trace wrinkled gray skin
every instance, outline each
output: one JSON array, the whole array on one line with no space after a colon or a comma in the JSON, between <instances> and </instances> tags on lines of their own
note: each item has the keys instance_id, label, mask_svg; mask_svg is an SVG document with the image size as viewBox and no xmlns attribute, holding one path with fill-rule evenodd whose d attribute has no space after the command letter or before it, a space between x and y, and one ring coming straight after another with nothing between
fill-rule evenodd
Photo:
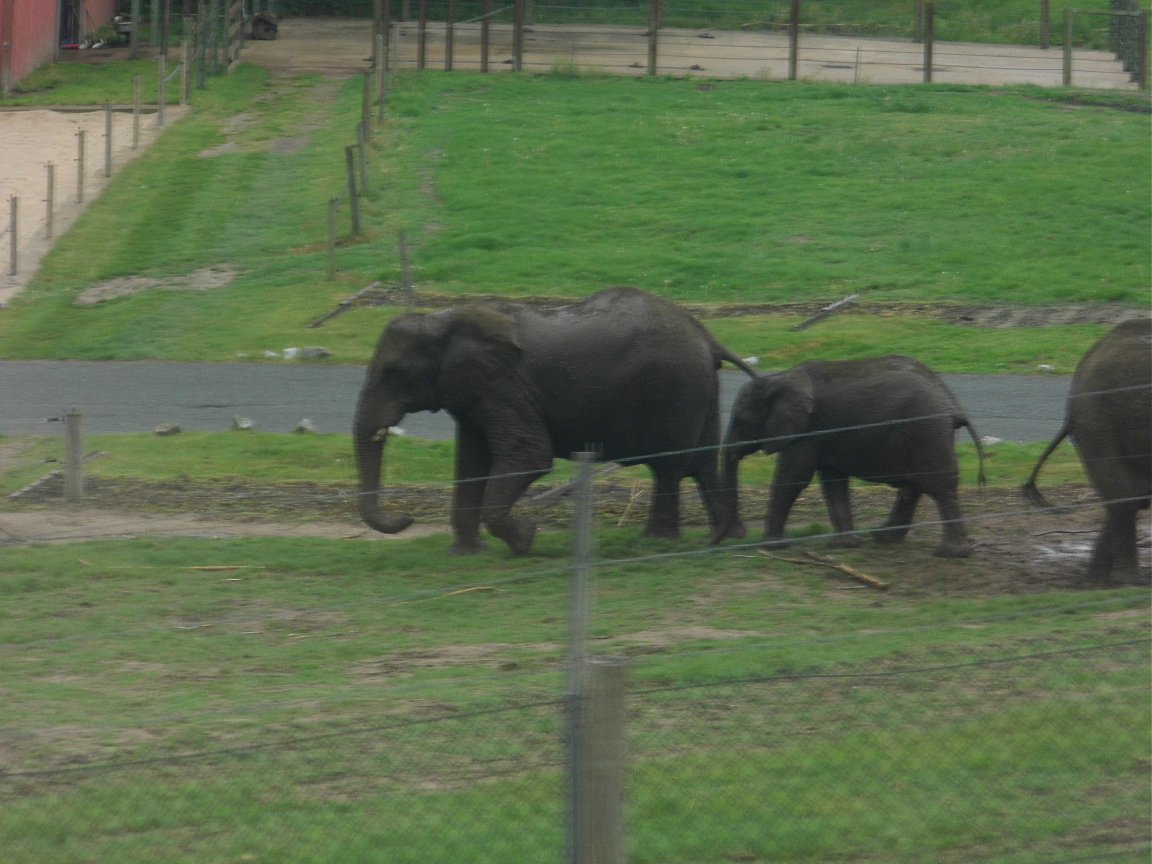
<instances>
[{"instance_id":1,"label":"wrinkled gray skin","mask_svg":"<svg viewBox=\"0 0 1152 864\"><path fill-rule=\"evenodd\" d=\"M1139 574L1136 531L1137 511L1148 508L1152 497L1152 318L1123 321L1096 343L1082 358L1072 380L1063 427L1041 456L1022 490L1035 506L1049 506L1035 486L1040 470L1049 455L1067 436L1072 438L1088 478L1105 505L1105 522L1096 539L1088 570L1089 578L1099 581L1136 581Z\"/></svg>"},{"instance_id":2,"label":"wrinkled gray skin","mask_svg":"<svg viewBox=\"0 0 1152 864\"><path fill-rule=\"evenodd\" d=\"M548 309L512 304L473 305L429 314L406 314L389 323L380 339L361 390L353 431L360 485L360 514L375 530L394 534L413 522L409 516L382 514L377 503L385 433L409 412L446 410L457 422L456 482L452 507L453 553L464 554L481 550L481 524L519 556L530 552L536 527L510 511L531 483L550 470L554 459L594 447L606 461L648 465L655 480L645 533L656 538L679 535L679 485L685 475L696 479L715 537L721 522L733 537L743 533L738 517L725 514L736 502L718 487L719 408L717 371L724 360L755 373L715 341L695 319L675 305L630 287L608 289L576 304Z\"/></svg>"},{"instance_id":3,"label":"wrinkled gray skin","mask_svg":"<svg viewBox=\"0 0 1152 864\"><path fill-rule=\"evenodd\" d=\"M833 528L837 534L831 545L852 548L862 543L853 528L849 483L852 476L897 487L897 499L885 524L871 532L876 542L902 542L911 525L918 501L925 493L936 502L943 525L943 540L934 554L946 557L967 557L971 550L958 501L959 475L955 453L955 430L966 426L980 454L980 482L984 483L982 447L972 425L950 390L936 374L912 358L895 355L857 361L811 361L778 374L764 376L743 385L734 406L724 446L724 486L738 489L739 461L756 451L779 454L762 541L782 545L786 520L796 499L818 471Z\"/></svg>"}]
</instances>

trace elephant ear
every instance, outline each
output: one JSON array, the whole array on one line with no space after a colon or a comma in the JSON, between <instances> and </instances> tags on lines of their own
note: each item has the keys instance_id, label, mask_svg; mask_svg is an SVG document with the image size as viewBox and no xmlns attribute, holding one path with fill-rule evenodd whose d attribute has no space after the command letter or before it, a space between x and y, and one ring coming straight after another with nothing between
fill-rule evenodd
<instances>
[{"instance_id":1,"label":"elephant ear","mask_svg":"<svg viewBox=\"0 0 1152 864\"><path fill-rule=\"evenodd\" d=\"M766 389L763 437L767 439L762 450L768 455L778 452L790 443L797 436L809 431L811 416L816 404L814 387L810 377L802 373L792 372L770 377L771 384Z\"/></svg>"},{"instance_id":2,"label":"elephant ear","mask_svg":"<svg viewBox=\"0 0 1152 864\"><path fill-rule=\"evenodd\" d=\"M450 409L463 407L477 400L496 382L511 375L520 362L522 349L518 339L516 322L511 316L493 309L478 306L461 308L452 314L445 342L445 349L440 371L439 387L443 404Z\"/></svg>"}]
</instances>

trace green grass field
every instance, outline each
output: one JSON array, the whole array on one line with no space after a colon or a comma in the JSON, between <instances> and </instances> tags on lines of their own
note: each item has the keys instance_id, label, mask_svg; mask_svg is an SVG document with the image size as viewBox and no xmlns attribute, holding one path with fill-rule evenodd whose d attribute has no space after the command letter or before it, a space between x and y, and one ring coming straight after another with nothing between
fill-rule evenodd
<instances>
[{"instance_id":1,"label":"green grass field","mask_svg":"<svg viewBox=\"0 0 1152 864\"><path fill-rule=\"evenodd\" d=\"M391 309L354 309L314 331L307 324L371 281L397 282L399 233L412 242L418 292L578 296L621 281L702 306L829 301L858 291L866 302L989 304L1112 303L1147 310L1150 254L1147 98L1029 90L854 88L782 84L459 75L396 79L389 122L374 136L365 234L341 239L336 281L325 280L325 202L341 192L343 156L359 113L358 90L308 78L277 82L247 67L198 95L196 111L123 172L54 250L32 287L0 315L0 357L258 359L263 348L324 342L341 362L364 362ZM563 722L571 537L553 529L524 560L497 544L477 557L448 557L445 536L397 540L155 538L21 546L0 534L0 856L6 864L239 861L494 864L561 861L564 847ZM648 864L755 862L1146 862L1150 851L1148 586L1103 589L1026 578L1018 563L1050 539L1025 529L964 562L931 558L930 531L899 548L863 547L834 557L891 584L881 593L842 574L732 545L708 552L700 528L676 542L652 542L606 521L597 527L591 653L629 658L628 860ZM901 350L949 372L1069 370L1103 327L1074 325L991 330L906 315L843 314L799 334L787 331L800 315L708 318L709 327L737 352L779 367L810 357ZM92 477L106 482L352 488L348 437L222 433L93 437ZM223 262L241 271L231 286L209 292L140 294L87 308L71 302L85 286L126 273L180 274ZM440 486L451 476L451 445L400 439L390 445L388 482ZM1 440L0 491L18 489L60 462L59 440ZM131 86L124 71L50 68L51 94L99 104ZM1035 459L1039 446L997 445L988 464L993 491L1007 496ZM1045 484L1084 484L1074 454L1063 449L1046 468ZM741 479L754 488L770 481L771 461L748 459ZM287 157L271 145L308 128L309 144ZM232 134L227 121L242 109L256 119ZM228 139L236 148L211 160L198 154ZM961 448L966 484L976 472L970 447Z\"/></svg>"},{"instance_id":2,"label":"green grass field","mask_svg":"<svg viewBox=\"0 0 1152 864\"><path fill-rule=\"evenodd\" d=\"M343 192L345 155L359 116L359 86L348 84L333 98L331 85L311 78L275 83L257 70L246 68L197 95L197 110L123 172L49 255L36 281L0 318L0 354L15 358L258 360L269 346L324 343L338 362L364 362L392 309L358 309L311 330L309 324L367 285L400 282L399 236L410 244L417 293L577 297L614 284L633 284L682 302L708 306L791 302L826 303L856 292L862 305L898 302L969 304L1123 304L1138 310L1148 303L1150 166L1147 115L1147 97L1064 93L1026 89L851 87L735 81L614 80L600 77L440 75L394 79L389 120L370 143L371 181L361 236L349 237L343 212L335 280L326 279L327 200ZM796 317L754 316L708 322L734 351L779 367L809 357L881 351L911 352L944 371L1030 371L1042 363L1068 369L1104 328L1097 326L989 330L906 316L843 315L802 334L787 333ZM83 288L126 274L179 275L221 263L240 271L230 286L203 292L148 292L82 308L72 301ZM54 66L58 93L95 98L100 86L62 81L75 72ZM275 145L307 126L306 146L284 156ZM110 72L99 98L113 98L131 79ZM209 158L197 155L227 140L232 151ZM226 132L240 105L249 122Z\"/></svg>"}]
</instances>

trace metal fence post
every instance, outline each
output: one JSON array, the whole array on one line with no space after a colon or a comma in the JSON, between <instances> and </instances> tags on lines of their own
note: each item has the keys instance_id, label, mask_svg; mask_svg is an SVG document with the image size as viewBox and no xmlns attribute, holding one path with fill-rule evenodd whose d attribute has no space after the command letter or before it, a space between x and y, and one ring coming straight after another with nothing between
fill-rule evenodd
<instances>
[{"instance_id":1,"label":"metal fence post","mask_svg":"<svg viewBox=\"0 0 1152 864\"><path fill-rule=\"evenodd\" d=\"M75 503L83 497L84 491L83 462L83 415L74 410L70 410L64 416L65 424L67 453L65 467L65 500L69 503Z\"/></svg>"}]
</instances>

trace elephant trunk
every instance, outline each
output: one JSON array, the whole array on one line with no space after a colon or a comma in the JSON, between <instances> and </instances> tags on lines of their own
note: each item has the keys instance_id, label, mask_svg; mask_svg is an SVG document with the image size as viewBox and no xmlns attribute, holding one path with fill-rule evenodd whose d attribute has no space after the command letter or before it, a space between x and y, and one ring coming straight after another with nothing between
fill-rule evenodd
<instances>
[{"instance_id":1,"label":"elephant trunk","mask_svg":"<svg viewBox=\"0 0 1152 864\"><path fill-rule=\"evenodd\" d=\"M739 445L735 445L730 441L725 444L721 454L722 469L721 486L721 517L713 532L712 543L718 543L727 538L739 538L743 536L744 530L739 511L739 463L746 453L741 450Z\"/></svg>"},{"instance_id":2,"label":"elephant trunk","mask_svg":"<svg viewBox=\"0 0 1152 864\"><path fill-rule=\"evenodd\" d=\"M388 534L398 533L413 523L413 518L407 515L386 514L380 510L378 497L385 444L389 428L399 422L403 415L403 411L389 412L382 411L362 398L357 413L353 434L359 481L358 510L363 521L374 530Z\"/></svg>"}]
</instances>

